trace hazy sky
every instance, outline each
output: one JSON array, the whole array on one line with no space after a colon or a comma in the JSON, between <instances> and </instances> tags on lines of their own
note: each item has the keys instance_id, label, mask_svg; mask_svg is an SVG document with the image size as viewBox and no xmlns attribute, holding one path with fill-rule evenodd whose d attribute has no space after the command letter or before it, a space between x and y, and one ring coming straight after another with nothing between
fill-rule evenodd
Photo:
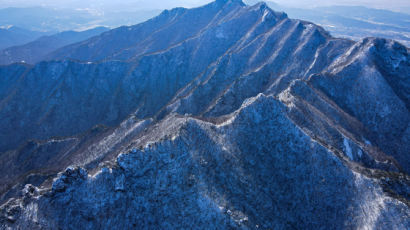
<instances>
[{"instance_id":1,"label":"hazy sky","mask_svg":"<svg viewBox=\"0 0 410 230\"><path fill-rule=\"evenodd\" d=\"M9 7L44 6L56 8L91 8L105 10L115 9L116 10L133 8L134 9L159 9L176 7L177 6L192 7L204 4L212 0L131 0L0 0L0 7ZM410 10L410 0L274 0L274 2L287 6L299 7L303 8L310 7L334 5L361 5L373 8L391 9L390 10L409 12Z\"/></svg>"}]
</instances>

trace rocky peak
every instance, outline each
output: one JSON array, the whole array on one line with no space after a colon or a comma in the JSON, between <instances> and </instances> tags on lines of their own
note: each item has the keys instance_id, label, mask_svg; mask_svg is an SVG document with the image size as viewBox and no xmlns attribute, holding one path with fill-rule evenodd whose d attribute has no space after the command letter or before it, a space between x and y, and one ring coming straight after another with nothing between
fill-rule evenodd
<instances>
[{"instance_id":1,"label":"rocky peak","mask_svg":"<svg viewBox=\"0 0 410 230\"><path fill-rule=\"evenodd\" d=\"M247 5L241 0L216 0L215 3L219 5L235 4L243 6Z\"/></svg>"},{"instance_id":2,"label":"rocky peak","mask_svg":"<svg viewBox=\"0 0 410 230\"><path fill-rule=\"evenodd\" d=\"M273 17L277 20L281 20L287 18L287 14L283 12L278 12L273 10L264 2L260 2L250 7L255 10L259 10L260 13L263 19L263 20L268 19Z\"/></svg>"}]
</instances>

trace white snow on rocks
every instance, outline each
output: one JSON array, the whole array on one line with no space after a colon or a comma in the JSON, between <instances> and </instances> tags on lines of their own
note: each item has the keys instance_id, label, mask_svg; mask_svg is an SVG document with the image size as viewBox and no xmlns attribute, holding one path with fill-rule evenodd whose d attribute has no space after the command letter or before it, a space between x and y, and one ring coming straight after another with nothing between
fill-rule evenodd
<instances>
[{"instance_id":1,"label":"white snow on rocks","mask_svg":"<svg viewBox=\"0 0 410 230\"><path fill-rule=\"evenodd\" d=\"M346 155L348 156L350 160L353 160L352 150L349 144L349 140L346 138L344 138L343 142L345 150Z\"/></svg>"}]
</instances>

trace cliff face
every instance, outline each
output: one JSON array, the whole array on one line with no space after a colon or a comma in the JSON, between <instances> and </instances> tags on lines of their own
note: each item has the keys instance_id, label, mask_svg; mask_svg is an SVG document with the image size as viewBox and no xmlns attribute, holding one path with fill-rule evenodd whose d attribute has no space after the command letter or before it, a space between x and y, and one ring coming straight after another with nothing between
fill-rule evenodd
<instances>
[{"instance_id":1,"label":"cliff face","mask_svg":"<svg viewBox=\"0 0 410 230\"><path fill-rule=\"evenodd\" d=\"M182 229L198 228L205 229L270 229L312 229L325 228L348 229L403 229L410 225L410 179L408 175L410 166L409 49L393 41L371 38L356 42L334 38L321 28L308 22L288 19L285 14L272 11L263 3L248 7L239 1L217 1L200 8L165 11L157 17L139 25L112 30L83 42L65 47L55 53L56 61L43 62L34 66L16 65L0 67L0 121L1 132L0 157L1 166L2 200L0 226L4 228L123 229L135 228ZM65 60L72 57L81 61ZM27 142L31 139L43 140Z\"/></svg>"}]
</instances>

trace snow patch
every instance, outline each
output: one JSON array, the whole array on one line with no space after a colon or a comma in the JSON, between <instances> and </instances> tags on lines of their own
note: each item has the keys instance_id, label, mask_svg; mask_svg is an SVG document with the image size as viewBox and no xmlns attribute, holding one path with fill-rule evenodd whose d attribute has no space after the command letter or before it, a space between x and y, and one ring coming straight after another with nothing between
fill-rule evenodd
<instances>
[{"instance_id":1,"label":"snow patch","mask_svg":"<svg viewBox=\"0 0 410 230\"><path fill-rule=\"evenodd\" d=\"M371 189L371 194L368 190L366 193L362 194L364 202L360 206L363 211L360 218L360 224L359 222L360 228L358 229L375 229L375 227L379 223L377 222L383 210L387 209L385 203L386 198L382 194L379 188L374 185L370 180L366 179L357 173L354 172L354 178L355 186L360 190L367 188Z\"/></svg>"},{"instance_id":2,"label":"snow patch","mask_svg":"<svg viewBox=\"0 0 410 230\"><path fill-rule=\"evenodd\" d=\"M310 30L314 27L313 24L309 24L305 25L306 30Z\"/></svg>"},{"instance_id":3,"label":"snow patch","mask_svg":"<svg viewBox=\"0 0 410 230\"><path fill-rule=\"evenodd\" d=\"M401 63L402 62L406 61L406 57L404 56L402 56L398 59L392 59L392 64L394 69L397 69Z\"/></svg>"},{"instance_id":4,"label":"snow patch","mask_svg":"<svg viewBox=\"0 0 410 230\"><path fill-rule=\"evenodd\" d=\"M366 145L371 145L371 142L369 140L365 139L364 141Z\"/></svg>"},{"instance_id":5,"label":"snow patch","mask_svg":"<svg viewBox=\"0 0 410 230\"><path fill-rule=\"evenodd\" d=\"M171 141L175 141L178 136L179 135L174 135L171 137Z\"/></svg>"},{"instance_id":6,"label":"snow patch","mask_svg":"<svg viewBox=\"0 0 410 230\"><path fill-rule=\"evenodd\" d=\"M226 38L225 34L224 33L223 29L218 29L216 32L216 37L220 39Z\"/></svg>"},{"instance_id":7,"label":"snow patch","mask_svg":"<svg viewBox=\"0 0 410 230\"><path fill-rule=\"evenodd\" d=\"M0 29L4 29L8 30L12 28L14 26L12 25L3 25L5 26L0 26Z\"/></svg>"},{"instance_id":8,"label":"snow patch","mask_svg":"<svg viewBox=\"0 0 410 230\"><path fill-rule=\"evenodd\" d=\"M115 182L115 191L125 191L125 185L124 187L125 181L125 176L126 175L122 174L121 175L116 177Z\"/></svg>"},{"instance_id":9,"label":"snow patch","mask_svg":"<svg viewBox=\"0 0 410 230\"><path fill-rule=\"evenodd\" d=\"M264 22L267 18L268 17L269 19L270 14L269 10L265 10L263 15L262 18L262 22Z\"/></svg>"},{"instance_id":10,"label":"snow patch","mask_svg":"<svg viewBox=\"0 0 410 230\"><path fill-rule=\"evenodd\" d=\"M36 203L29 203L27 206L27 207L24 212L25 219L30 219L34 221L34 222L38 222L38 204Z\"/></svg>"},{"instance_id":11,"label":"snow patch","mask_svg":"<svg viewBox=\"0 0 410 230\"><path fill-rule=\"evenodd\" d=\"M227 126L228 125L232 123L234 122L232 121L234 121L236 117L234 116L231 117L227 120L222 123L217 125L217 127Z\"/></svg>"},{"instance_id":12,"label":"snow patch","mask_svg":"<svg viewBox=\"0 0 410 230\"><path fill-rule=\"evenodd\" d=\"M362 152L360 148L358 151L358 155L361 159L362 155Z\"/></svg>"},{"instance_id":13,"label":"snow patch","mask_svg":"<svg viewBox=\"0 0 410 230\"><path fill-rule=\"evenodd\" d=\"M345 151L346 155L348 156L350 160L353 160L352 150L349 144L349 142L345 137L343 142L345 149Z\"/></svg>"}]
</instances>

